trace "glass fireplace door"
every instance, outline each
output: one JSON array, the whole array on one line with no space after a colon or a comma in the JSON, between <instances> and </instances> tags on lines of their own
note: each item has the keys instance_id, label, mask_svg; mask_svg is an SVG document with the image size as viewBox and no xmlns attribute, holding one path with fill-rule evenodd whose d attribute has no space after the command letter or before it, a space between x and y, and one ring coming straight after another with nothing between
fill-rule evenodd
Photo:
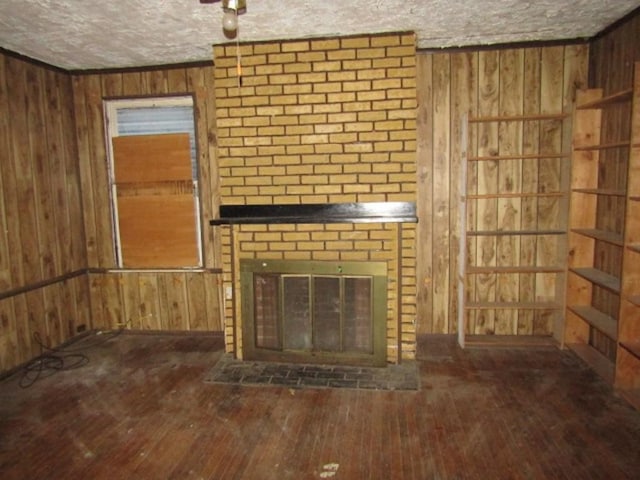
<instances>
[{"instance_id":1,"label":"glass fireplace door","mask_svg":"<svg viewBox=\"0 0 640 480\"><path fill-rule=\"evenodd\" d=\"M386 276L378 274L386 271L386 264L378 262L355 262L335 264L331 262L262 262L244 261L241 267L242 275L243 348L245 359L263 359L317 363L370 364L385 364Z\"/></svg>"}]
</instances>

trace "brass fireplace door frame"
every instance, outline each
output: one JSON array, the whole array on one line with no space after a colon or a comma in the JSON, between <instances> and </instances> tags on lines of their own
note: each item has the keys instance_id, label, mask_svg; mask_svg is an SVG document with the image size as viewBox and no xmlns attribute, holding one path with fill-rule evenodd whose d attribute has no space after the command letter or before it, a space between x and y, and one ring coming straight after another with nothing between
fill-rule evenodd
<instances>
[{"instance_id":1,"label":"brass fireplace door frame","mask_svg":"<svg viewBox=\"0 0 640 480\"><path fill-rule=\"evenodd\" d=\"M327 261L265 260L257 259L240 259L242 338L243 359L250 360L322 364L334 364L372 366L386 366L387 337L386 333L387 321L387 262ZM372 329L372 352L344 352L313 350L292 350L272 349L257 347L254 317L254 273L263 274L298 275L344 277L361 276L370 277L372 281L371 295ZM282 299L278 299L279 321L282 322Z\"/></svg>"}]
</instances>

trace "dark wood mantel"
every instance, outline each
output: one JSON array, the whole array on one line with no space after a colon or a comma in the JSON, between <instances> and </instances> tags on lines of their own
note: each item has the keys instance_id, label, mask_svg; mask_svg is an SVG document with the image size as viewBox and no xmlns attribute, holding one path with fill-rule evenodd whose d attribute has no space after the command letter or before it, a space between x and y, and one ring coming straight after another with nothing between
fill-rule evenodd
<instances>
[{"instance_id":1,"label":"dark wood mantel","mask_svg":"<svg viewBox=\"0 0 640 480\"><path fill-rule=\"evenodd\" d=\"M220 207L220 218L210 220L210 225L255 224L316 223L372 223L376 222L387 223L417 223L416 206L414 202L364 202L362 203L303 204L270 204L248 205L229 205Z\"/></svg>"}]
</instances>

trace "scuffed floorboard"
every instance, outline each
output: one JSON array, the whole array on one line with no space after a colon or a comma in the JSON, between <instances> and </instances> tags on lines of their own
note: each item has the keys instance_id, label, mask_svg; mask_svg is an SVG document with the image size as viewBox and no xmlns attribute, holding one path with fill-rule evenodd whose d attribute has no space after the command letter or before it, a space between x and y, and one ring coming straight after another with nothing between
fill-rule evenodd
<instances>
[{"instance_id":1,"label":"scuffed floorboard","mask_svg":"<svg viewBox=\"0 0 640 480\"><path fill-rule=\"evenodd\" d=\"M203 379L223 352L221 336L144 335L123 334L109 338L86 337L66 348L79 350L90 359L87 365L43 378L28 388L19 388L20 372L0 382L0 476L3 480L33 478L64 479L386 479L544 479L636 478L640 468L640 413L632 409L570 352L551 349L458 349L452 336L421 338L418 364L421 378L419 391L384 391L335 388L291 388L267 385L259 387L205 383Z\"/></svg>"}]
</instances>

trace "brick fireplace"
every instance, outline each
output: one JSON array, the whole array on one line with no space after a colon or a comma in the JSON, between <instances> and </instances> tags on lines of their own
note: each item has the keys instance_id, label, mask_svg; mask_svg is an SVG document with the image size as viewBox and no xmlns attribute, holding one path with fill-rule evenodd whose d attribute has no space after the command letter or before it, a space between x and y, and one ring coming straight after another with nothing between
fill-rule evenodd
<instances>
[{"instance_id":1,"label":"brick fireplace","mask_svg":"<svg viewBox=\"0 0 640 480\"><path fill-rule=\"evenodd\" d=\"M215 45L217 140L221 181L220 217L211 222L222 243L225 301L225 337L228 351L243 359L251 350L242 321L253 304L242 298L241 264L305 263L338 268L340 263L382 265L385 275L385 305L382 309L384 360L395 363L415 357L415 223L409 219L368 218L319 221L317 216L281 221L262 220L240 221L232 211L254 205L267 212L289 206L356 205L367 210L367 205L403 204L416 206L416 107L415 36L411 32L378 35L244 44Z\"/></svg>"}]
</instances>

